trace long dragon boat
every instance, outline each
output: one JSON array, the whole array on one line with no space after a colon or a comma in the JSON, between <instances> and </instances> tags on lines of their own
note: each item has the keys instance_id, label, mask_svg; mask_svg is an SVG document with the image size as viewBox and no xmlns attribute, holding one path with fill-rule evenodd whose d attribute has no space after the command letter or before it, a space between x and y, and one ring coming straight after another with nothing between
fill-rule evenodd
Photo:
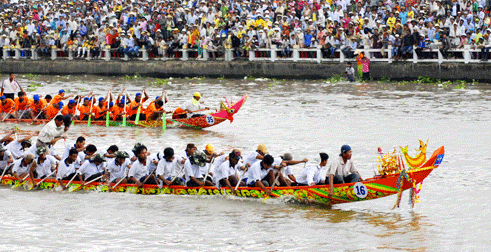
<instances>
[{"instance_id":1,"label":"long dragon boat","mask_svg":"<svg viewBox=\"0 0 491 252\"><path fill-rule=\"evenodd\" d=\"M428 160L421 166L417 168L413 168L396 173L380 176L376 176L356 183L338 184L334 185L333 191L333 195L329 195L329 185L303 186L281 187L274 187L272 193L272 197L288 196L300 201L319 203L323 205L328 205L371 200L393 195L412 188L417 184L421 183L432 171L440 165L444 156L444 147L442 146L436 150ZM120 184L112 191L119 192L123 192L147 194L199 195L219 195L221 194L232 195L231 189L221 189L211 186L199 187L173 186L143 185L141 189L132 184ZM235 196L239 197L254 198L267 198L267 194L258 187L239 187L236 192ZM81 189L89 191L107 192L111 190L107 183L98 182L86 185ZM46 179L38 187L42 189L52 189L56 187L58 183L55 179ZM13 176L5 176L1 182L4 185L15 186L20 184ZM69 189L76 189L80 186L79 182L73 181ZM114 183L109 186L113 187Z\"/></svg>"},{"instance_id":2,"label":"long dragon boat","mask_svg":"<svg viewBox=\"0 0 491 252\"><path fill-rule=\"evenodd\" d=\"M198 117L178 119L166 118L166 127L180 127L201 129L210 127L221 123L227 120L231 122L233 121L233 117L240 109L247 99L247 95L244 95L236 102L222 105L220 111L203 115ZM126 126L150 128L162 127L162 120L152 121L139 121L137 125L134 121L129 121L128 119ZM11 123L22 123L38 125L40 124L44 124L50 121L49 119L38 119L34 121L31 119L23 119L19 120L15 119L5 119L4 122ZM92 120L90 125L106 126L106 120L97 120L99 121ZM87 125L87 120L74 120L74 125ZM119 121L110 121L108 126L121 126L123 122Z\"/></svg>"}]
</instances>

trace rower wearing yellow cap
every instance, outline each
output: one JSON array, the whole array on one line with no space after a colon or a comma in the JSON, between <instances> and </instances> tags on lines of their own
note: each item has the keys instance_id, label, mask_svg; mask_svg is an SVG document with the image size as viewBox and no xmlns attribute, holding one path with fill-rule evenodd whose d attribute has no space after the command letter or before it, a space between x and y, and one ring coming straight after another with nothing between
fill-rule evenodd
<instances>
[{"instance_id":1,"label":"rower wearing yellow cap","mask_svg":"<svg viewBox=\"0 0 491 252\"><path fill-rule=\"evenodd\" d=\"M262 160L264 156L268 153L266 146L263 144L259 144L256 151L252 151L246 158L244 162L244 163L247 167L251 166L258 161Z\"/></svg>"},{"instance_id":2,"label":"rower wearing yellow cap","mask_svg":"<svg viewBox=\"0 0 491 252\"><path fill-rule=\"evenodd\" d=\"M204 114L197 113L197 112L210 109L207 107L203 107L202 102L199 101L201 97L201 95L199 92L195 92L197 93L194 93L193 98L185 104L182 108L186 113L187 111L187 118L202 116Z\"/></svg>"}]
</instances>

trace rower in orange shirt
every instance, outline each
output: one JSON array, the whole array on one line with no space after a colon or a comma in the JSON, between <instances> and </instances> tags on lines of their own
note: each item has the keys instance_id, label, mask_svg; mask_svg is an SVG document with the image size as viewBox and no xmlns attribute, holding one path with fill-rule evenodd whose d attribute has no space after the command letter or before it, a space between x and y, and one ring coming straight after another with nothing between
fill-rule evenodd
<instances>
[{"instance_id":1,"label":"rower in orange shirt","mask_svg":"<svg viewBox=\"0 0 491 252\"><path fill-rule=\"evenodd\" d=\"M105 120L105 116L107 111L108 111L108 101L106 101L106 98L100 96L98 104L93 106L93 110L92 111L94 115L94 119L97 120Z\"/></svg>"},{"instance_id":2,"label":"rower in orange shirt","mask_svg":"<svg viewBox=\"0 0 491 252\"><path fill-rule=\"evenodd\" d=\"M14 116L10 113L15 110L15 105L13 101L11 99L7 98L3 95L1 96L0 97L0 102L1 100L0 109L1 113L0 114L1 119L4 120L8 115L8 117L12 117Z\"/></svg>"},{"instance_id":3,"label":"rower in orange shirt","mask_svg":"<svg viewBox=\"0 0 491 252\"><path fill-rule=\"evenodd\" d=\"M45 113L46 113L46 117L49 119L53 119L60 111L63 107L63 102L58 102L60 103L54 103L48 106Z\"/></svg>"},{"instance_id":4,"label":"rower in orange shirt","mask_svg":"<svg viewBox=\"0 0 491 252\"><path fill-rule=\"evenodd\" d=\"M78 106L78 110L80 111L80 120L87 120L89 115L92 113L91 103L91 99L93 98L85 97L83 100L83 104L82 104Z\"/></svg>"},{"instance_id":5,"label":"rower in orange shirt","mask_svg":"<svg viewBox=\"0 0 491 252\"><path fill-rule=\"evenodd\" d=\"M145 112L146 118L147 121L156 120L160 118L162 114L163 113L167 113L163 108L163 102L162 100L158 100L158 101L151 103L147 108Z\"/></svg>"},{"instance_id":6,"label":"rower in orange shirt","mask_svg":"<svg viewBox=\"0 0 491 252\"><path fill-rule=\"evenodd\" d=\"M58 103L62 101L74 96L73 94L71 95L65 96L65 92L62 88L60 91L59 89L59 94L54 96L51 100L48 105L50 105L54 103Z\"/></svg>"},{"instance_id":7,"label":"rower in orange shirt","mask_svg":"<svg viewBox=\"0 0 491 252\"><path fill-rule=\"evenodd\" d=\"M70 115L71 118L74 118L76 110L76 104L75 100L71 99L72 100L69 100L68 104L64 106L62 110L62 114L63 116Z\"/></svg>"},{"instance_id":8,"label":"rower in orange shirt","mask_svg":"<svg viewBox=\"0 0 491 252\"><path fill-rule=\"evenodd\" d=\"M33 96L33 100L31 103L31 108L30 115L31 113L31 118L35 118L37 117L41 119L45 118L44 117L44 114L39 115L46 109L47 105L47 101L39 97L37 94Z\"/></svg>"},{"instance_id":9,"label":"rower in orange shirt","mask_svg":"<svg viewBox=\"0 0 491 252\"><path fill-rule=\"evenodd\" d=\"M142 94L140 93L136 93L135 99L129 103L129 105L127 109L127 113L129 117L130 120L134 120L136 119L136 115L139 107L141 106L141 110L140 119L143 120L145 115L143 112L145 111L145 108L143 107L143 103L145 103L148 99L149 98L144 88L143 91L143 92L145 96L142 101Z\"/></svg>"},{"instance_id":10,"label":"rower in orange shirt","mask_svg":"<svg viewBox=\"0 0 491 252\"><path fill-rule=\"evenodd\" d=\"M21 92L18 92L18 97L14 99L15 107L15 117L18 119L23 119L19 117L30 117L30 101L28 97L26 97L25 92ZM28 112L27 114L25 113Z\"/></svg>"}]
</instances>

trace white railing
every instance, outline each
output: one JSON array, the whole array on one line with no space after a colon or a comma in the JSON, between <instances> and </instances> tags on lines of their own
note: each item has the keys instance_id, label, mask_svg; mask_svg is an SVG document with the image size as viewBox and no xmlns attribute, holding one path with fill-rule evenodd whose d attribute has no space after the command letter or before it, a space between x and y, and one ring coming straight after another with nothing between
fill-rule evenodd
<instances>
[{"instance_id":1,"label":"white railing","mask_svg":"<svg viewBox=\"0 0 491 252\"><path fill-rule=\"evenodd\" d=\"M173 50L172 57L167 57L170 55L155 55L144 48L139 50L139 57L130 57L120 50L107 48L102 48L97 59L106 61L117 60L129 61L134 60L144 61L153 60L166 60L177 59L183 61L191 61L195 60L206 61L214 59L219 60L229 61L241 59L250 61L287 62L312 62L316 63L329 62L336 62L343 63L349 60L354 61L354 58L347 59L340 49L336 49L334 58L324 58L321 48L293 48L286 50L274 46L271 49L261 48L248 51L245 57L236 57L233 49L226 49L220 53L219 50L203 49L199 56L198 49L193 48L177 49ZM459 49L452 49L447 52L455 57L450 59L445 59L438 49L425 49L421 52L431 58L419 58L414 48L405 61L415 63L426 62L445 63L443 62L455 63L484 63L479 58L482 50L469 48ZM57 48L51 48L50 56L41 57L36 48L15 48L3 47L3 60L19 60L23 59L36 60L46 59L55 60L63 59L70 60L74 60L78 49L72 48L66 50ZM390 45L384 49L365 48L360 50L370 57L371 62L383 62L392 63L396 61L393 57L393 49ZM97 60L91 56L90 50L87 50L86 54L78 59L91 60ZM219 57L212 58L213 53L218 54L224 54ZM381 57L383 51L385 56Z\"/></svg>"}]
</instances>

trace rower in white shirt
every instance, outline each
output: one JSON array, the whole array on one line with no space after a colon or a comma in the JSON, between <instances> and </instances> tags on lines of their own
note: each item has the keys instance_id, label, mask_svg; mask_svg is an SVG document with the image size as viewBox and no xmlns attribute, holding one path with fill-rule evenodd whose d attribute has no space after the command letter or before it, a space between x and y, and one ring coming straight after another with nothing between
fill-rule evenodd
<instances>
[{"instance_id":1,"label":"rower in white shirt","mask_svg":"<svg viewBox=\"0 0 491 252\"><path fill-rule=\"evenodd\" d=\"M106 161L108 164L114 160L115 158L115 153L120 150L119 149L118 146L114 145L111 145L106 151L103 155L106 160Z\"/></svg>"},{"instance_id":2,"label":"rower in white shirt","mask_svg":"<svg viewBox=\"0 0 491 252\"><path fill-rule=\"evenodd\" d=\"M274 174L272 166L274 159L271 155L268 154L264 156L262 161L254 163L251 167L249 167L246 175L244 181L247 186L254 187L260 187L264 191L271 197L271 191L265 187L269 187L270 181L267 181L268 178L274 177Z\"/></svg>"},{"instance_id":3,"label":"rower in white shirt","mask_svg":"<svg viewBox=\"0 0 491 252\"><path fill-rule=\"evenodd\" d=\"M298 176L297 181L297 182L299 186L313 186L315 185L324 184L324 180L321 176L321 172L322 170L327 164L329 156L325 153L320 153L319 156L320 154L321 161L319 165L310 165L306 166Z\"/></svg>"},{"instance_id":4,"label":"rower in white shirt","mask_svg":"<svg viewBox=\"0 0 491 252\"><path fill-rule=\"evenodd\" d=\"M249 167L256 163L258 161L262 160L264 156L268 153L266 146L263 144L259 144L256 151L253 151L250 153L249 154L244 161L245 165Z\"/></svg>"},{"instance_id":5,"label":"rower in white shirt","mask_svg":"<svg viewBox=\"0 0 491 252\"><path fill-rule=\"evenodd\" d=\"M169 147L164 150L164 157L159 161L156 172L157 177L162 181L168 186L172 184L177 185L184 185L184 181L180 178L173 179L181 173L182 167L186 161L186 159L178 155L174 155L174 150Z\"/></svg>"},{"instance_id":6,"label":"rower in white shirt","mask_svg":"<svg viewBox=\"0 0 491 252\"><path fill-rule=\"evenodd\" d=\"M6 150L3 146L0 146L0 174L3 173L4 169L8 169L8 167L12 162L13 164L14 160L10 152L11 151ZM7 170L6 173L4 174L7 174Z\"/></svg>"},{"instance_id":7,"label":"rower in white shirt","mask_svg":"<svg viewBox=\"0 0 491 252\"><path fill-rule=\"evenodd\" d=\"M233 194L235 194L235 187L239 181L237 174L239 170L244 170L245 168L240 160L242 158L240 150L234 149L228 156L230 157L218 167L215 170L214 177L214 182L219 190L222 187L229 187ZM241 181L241 186L245 185L245 183Z\"/></svg>"},{"instance_id":8,"label":"rower in white shirt","mask_svg":"<svg viewBox=\"0 0 491 252\"><path fill-rule=\"evenodd\" d=\"M196 148L191 148L187 154L191 154L190 158L185 161L184 166L184 171L186 182L187 187L195 187L207 185L212 186L211 177L210 180L204 181L204 177L201 171L201 167L205 166L206 160L206 155L201 152L196 150Z\"/></svg>"},{"instance_id":9,"label":"rower in white shirt","mask_svg":"<svg viewBox=\"0 0 491 252\"><path fill-rule=\"evenodd\" d=\"M72 144L66 145L66 147L61 158L63 160L69 155L69 151L73 148L74 148L78 151L76 152L81 152L86 149L85 143L86 139L84 137L80 136L80 138L79 136L74 144Z\"/></svg>"},{"instance_id":10,"label":"rower in white shirt","mask_svg":"<svg viewBox=\"0 0 491 252\"><path fill-rule=\"evenodd\" d=\"M126 183L127 179L126 179L128 172L131 167L131 166L128 153L127 153L123 151L117 151L114 155L115 158L109 161L107 166L106 175L109 179L110 183L119 183L122 179L121 183Z\"/></svg>"},{"instance_id":11,"label":"rower in white shirt","mask_svg":"<svg viewBox=\"0 0 491 252\"><path fill-rule=\"evenodd\" d=\"M32 144L31 141L31 137L39 133L39 131L36 131L21 139L17 139L9 143L6 147L6 149L10 151L14 159L19 159L23 157L26 151L30 148Z\"/></svg>"},{"instance_id":12,"label":"rower in white shirt","mask_svg":"<svg viewBox=\"0 0 491 252\"><path fill-rule=\"evenodd\" d=\"M81 188L87 181L91 181L102 176L105 172L107 165L105 162L105 160L102 155L98 154L96 154L96 155L87 160L84 161L80 168L76 172L81 182ZM102 179L98 179L95 181L100 182L101 180Z\"/></svg>"},{"instance_id":13,"label":"rower in white shirt","mask_svg":"<svg viewBox=\"0 0 491 252\"><path fill-rule=\"evenodd\" d=\"M52 172L55 168L58 162L53 156L47 154L47 150L45 147L41 146L41 147L37 148L36 155L37 153L37 157L35 157L36 165L35 174L36 172L35 177L39 179L43 179L52 173Z\"/></svg>"},{"instance_id":14,"label":"rower in white shirt","mask_svg":"<svg viewBox=\"0 0 491 252\"><path fill-rule=\"evenodd\" d=\"M15 178L21 183L24 181L24 177L29 174L32 182L33 180L34 182L34 176L32 172L33 171L34 171L36 167L36 163L34 160L35 156L31 154L27 154L24 158L14 161L12 169L12 173Z\"/></svg>"},{"instance_id":15,"label":"rower in white shirt","mask_svg":"<svg viewBox=\"0 0 491 252\"><path fill-rule=\"evenodd\" d=\"M208 107L204 107L199 101L201 97L201 95L199 92L195 92L191 101L186 102L182 107L183 110L187 112L187 118L191 118L201 116L204 114L200 113L199 114L199 110L205 110L209 109Z\"/></svg>"},{"instance_id":16,"label":"rower in white shirt","mask_svg":"<svg viewBox=\"0 0 491 252\"><path fill-rule=\"evenodd\" d=\"M65 191L66 187L63 182L64 180L68 181L72 179L76 174L75 162L79 162L78 151L74 148L69 151L69 152L68 156L59 163L58 168L57 176L56 177L58 181ZM78 178L74 178L75 181Z\"/></svg>"},{"instance_id":17,"label":"rower in white shirt","mask_svg":"<svg viewBox=\"0 0 491 252\"><path fill-rule=\"evenodd\" d=\"M154 174L149 175L149 173L147 165L149 164L148 160L147 149L144 145L140 145L135 151L136 156L137 160L132 164L128 174L129 182L137 183L138 188L142 186L144 181L148 184L157 184ZM151 176L148 178L147 180L147 176Z\"/></svg>"},{"instance_id":18,"label":"rower in white shirt","mask_svg":"<svg viewBox=\"0 0 491 252\"><path fill-rule=\"evenodd\" d=\"M295 165L301 163L307 163L309 159L305 158L302 160L293 160L293 156L289 153L286 153L282 156L278 157L274 159L273 166L276 169L280 168L280 166L284 166L281 171L282 171L278 179L280 186L289 186L296 185L297 182L295 177L292 172L291 165ZM277 171L275 171L275 176L277 175Z\"/></svg>"}]
</instances>

